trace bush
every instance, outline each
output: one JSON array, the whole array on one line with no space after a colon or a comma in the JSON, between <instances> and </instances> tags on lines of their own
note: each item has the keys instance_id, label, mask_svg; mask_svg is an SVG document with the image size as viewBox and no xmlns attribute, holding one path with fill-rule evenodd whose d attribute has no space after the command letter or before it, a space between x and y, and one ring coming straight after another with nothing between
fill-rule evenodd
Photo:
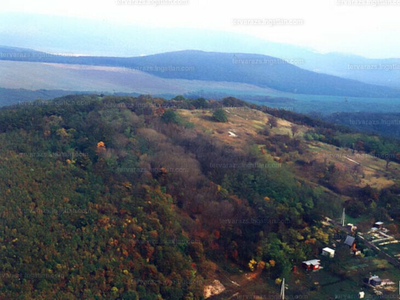
<instances>
[{"instance_id":1,"label":"bush","mask_svg":"<svg viewBox=\"0 0 400 300\"><path fill-rule=\"evenodd\" d=\"M216 109L213 114L212 118L218 122L226 122L228 121L225 111L222 109Z\"/></svg>"},{"instance_id":2,"label":"bush","mask_svg":"<svg viewBox=\"0 0 400 300\"><path fill-rule=\"evenodd\" d=\"M209 106L208 101L204 98L199 98L195 100L193 100L191 104L197 109L202 108L208 108Z\"/></svg>"},{"instance_id":3,"label":"bush","mask_svg":"<svg viewBox=\"0 0 400 300\"><path fill-rule=\"evenodd\" d=\"M179 125L182 123L179 115L173 110L167 110L162 116L161 118L164 122L168 124L169 123L173 123Z\"/></svg>"}]
</instances>

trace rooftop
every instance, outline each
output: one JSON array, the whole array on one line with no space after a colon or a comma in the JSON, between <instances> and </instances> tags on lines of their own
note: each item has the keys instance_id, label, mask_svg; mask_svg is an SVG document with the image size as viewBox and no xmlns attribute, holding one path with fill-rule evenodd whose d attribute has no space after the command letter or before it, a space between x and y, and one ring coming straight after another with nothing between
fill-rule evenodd
<instances>
[{"instance_id":1,"label":"rooftop","mask_svg":"<svg viewBox=\"0 0 400 300\"><path fill-rule=\"evenodd\" d=\"M320 260L316 259L312 259L314 260L303 261L304 264L311 265L318 265L320 264Z\"/></svg>"},{"instance_id":2,"label":"rooftop","mask_svg":"<svg viewBox=\"0 0 400 300\"><path fill-rule=\"evenodd\" d=\"M333 253L335 252L335 250L328 247L326 247L322 249L323 251Z\"/></svg>"},{"instance_id":3,"label":"rooftop","mask_svg":"<svg viewBox=\"0 0 400 300\"><path fill-rule=\"evenodd\" d=\"M343 242L347 245L352 246L354 244L355 238L351 236L347 236L345 242Z\"/></svg>"}]
</instances>

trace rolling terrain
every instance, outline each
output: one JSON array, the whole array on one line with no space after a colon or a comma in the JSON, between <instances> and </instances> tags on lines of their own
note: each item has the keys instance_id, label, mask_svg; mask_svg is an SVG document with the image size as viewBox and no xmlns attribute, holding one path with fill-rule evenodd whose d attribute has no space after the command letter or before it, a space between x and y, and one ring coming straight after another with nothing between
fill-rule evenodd
<instances>
[{"instance_id":1,"label":"rolling terrain","mask_svg":"<svg viewBox=\"0 0 400 300\"><path fill-rule=\"evenodd\" d=\"M400 90L381 86L368 84L353 80L307 71L278 58L262 55L235 53L225 53L194 51L180 51L146 56L126 58L114 57L96 57L51 55L34 51L11 48L2 48L0 59L10 61L19 61L66 64L117 67L121 67L141 71L165 79L197 80L211 82L228 82L254 85L261 88L267 88L294 94L319 95L358 97L387 97L391 98L400 96ZM72 79L71 85L77 84ZM159 91L155 89L153 93L157 94ZM91 84L89 76L88 87ZM176 93L181 92L176 89Z\"/></svg>"},{"instance_id":2,"label":"rolling terrain","mask_svg":"<svg viewBox=\"0 0 400 300\"><path fill-rule=\"evenodd\" d=\"M386 59L374 59L346 53L321 53L310 48L268 41L244 34L209 30L177 28L172 29L156 28L122 24L68 17L9 13L2 13L0 17L0 28L12 27L12 31L0 30L0 39L3 45L7 45L28 48L34 48L40 45L40 50L52 53L74 53L97 56L128 57L178 51L184 49L193 49L211 52L245 53L249 54L256 53L296 62L297 66L307 70L389 87L400 88L400 59L395 57ZM27 27L31 28L30 32L25 31ZM77 39L81 43L76 43Z\"/></svg>"},{"instance_id":3,"label":"rolling terrain","mask_svg":"<svg viewBox=\"0 0 400 300\"><path fill-rule=\"evenodd\" d=\"M169 94L173 95L194 92L200 92L204 89L210 92L226 92L231 91L239 94L252 92L263 94L279 94L279 92L268 88L262 88L254 85L228 82L217 82L196 80L174 79L168 79L157 77L141 71L120 67L108 67L84 65L26 62L0 61L0 86L4 88L13 89L40 90L38 89L90 92L126 93L159 94Z\"/></svg>"}]
</instances>

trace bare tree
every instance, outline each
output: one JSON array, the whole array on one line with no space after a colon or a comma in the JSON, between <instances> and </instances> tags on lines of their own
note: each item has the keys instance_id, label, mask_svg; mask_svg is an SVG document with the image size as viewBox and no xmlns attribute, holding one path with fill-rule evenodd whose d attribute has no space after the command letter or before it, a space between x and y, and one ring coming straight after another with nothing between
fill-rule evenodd
<instances>
[{"instance_id":1,"label":"bare tree","mask_svg":"<svg viewBox=\"0 0 400 300\"><path fill-rule=\"evenodd\" d=\"M293 124L291 127L292 136L294 137L296 133L297 134L298 133L300 129L299 126Z\"/></svg>"},{"instance_id":2,"label":"bare tree","mask_svg":"<svg viewBox=\"0 0 400 300\"><path fill-rule=\"evenodd\" d=\"M273 116L270 116L268 119L268 124L272 130L273 127L277 127L278 123L277 122L277 118Z\"/></svg>"}]
</instances>

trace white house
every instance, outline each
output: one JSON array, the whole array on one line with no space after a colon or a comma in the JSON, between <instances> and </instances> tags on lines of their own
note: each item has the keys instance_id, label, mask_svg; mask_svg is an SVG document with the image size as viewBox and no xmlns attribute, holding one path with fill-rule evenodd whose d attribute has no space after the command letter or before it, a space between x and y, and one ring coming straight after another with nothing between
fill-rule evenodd
<instances>
[{"instance_id":1,"label":"white house","mask_svg":"<svg viewBox=\"0 0 400 300\"><path fill-rule=\"evenodd\" d=\"M335 254L335 250L328 247L324 248L322 250L322 255L331 257L332 258L333 258Z\"/></svg>"}]
</instances>

